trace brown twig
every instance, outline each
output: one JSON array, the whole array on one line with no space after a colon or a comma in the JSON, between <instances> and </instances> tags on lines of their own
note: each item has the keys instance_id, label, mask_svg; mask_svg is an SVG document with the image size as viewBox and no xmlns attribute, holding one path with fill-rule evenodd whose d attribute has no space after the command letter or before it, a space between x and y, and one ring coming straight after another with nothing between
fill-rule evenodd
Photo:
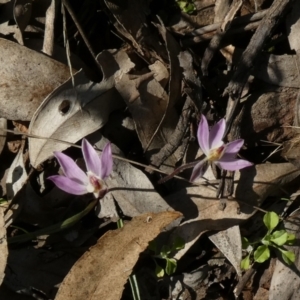
<instances>
[{"instance_id":1,"label":"brown twig","mask_svg":"<svg viewBox=\"0 0 300 300\"><path fill-rule=\"evenodd\" d=\"M71 17L79 32L93 58L101 72L102 72L102 70L101 66L97 60L96 58L96 54L93 49L93 48L88 39L84 31L84 30L80 24L78 19L73 10L69 2L69 0L62 0L63 3Z\"/></svg>"},{"instance_id":2,"label":"brown twig","mask_svg":"<svg viewBox=\"0 0 300 300\"><path fill-rule=\"evenodd\" d=\"M243 2L243 0L237 0L239 1L234 1L230 7L228 12L224 18L223 22L222 22L215 35L212 39L209 45L206 49L202 59L201 68L203 76L208 76L207 72L208 66L214 54L220 46L222 40L225 35L229 29L232 21L237 12L241 7Z\"/></svg>"},{"instance_id":3,"label":"brown twig","mask_svg":"<svg viewBox=\"0 0 300 300\"><path fill-rule=\"evenodd\" d=\"M258 55L261 51L264 45L265 40L269 37L274 29L278 24L279 18L283 16L289 4L291 4L293 0L275 0L265 16L260 23L259 27L254 34L248 46L244 52L241 58L236 71L233 76L227 88L226 89L225 93L229 95L234 103L233 104L227 120L227 134L230 127L230 125L234 116L245 84L250 74L250 72Z\"/></svg>"},{"instance_id":4,"label":"brown twig","mask_svg":"<svg viewBox=\"0 0 300 300\"><path fill-rule=\"evenodd\" d=\"M267 14L268 10L263 10L254 14L250 14L240 17L238 17L232 20L231 26L227 32L228 35L230 35L250 30L256 29L259 24L261 19ZM191 32L185 36L193 36L182 39L182 43L185 45L189 45L206 41L212 38L215 34L217 29L220 27L221 23L217 23L208 25Z\"/></svg>"}]
</instances>

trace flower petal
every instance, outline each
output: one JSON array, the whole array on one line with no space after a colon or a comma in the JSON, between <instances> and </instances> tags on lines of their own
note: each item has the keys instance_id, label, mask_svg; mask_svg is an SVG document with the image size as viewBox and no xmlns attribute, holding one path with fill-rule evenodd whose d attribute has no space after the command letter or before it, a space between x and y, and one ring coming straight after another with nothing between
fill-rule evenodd
<instances>
[{"instance_id":1,"label":"flower petal","mask_svg":"<svg viewBox=\"0 0 300 300\"><path fill-rule=\"evenodd\" d=\"M230 161L217 161L214 163L222 169L230 171L234 171L245 168L253 165L254 164L250 162L242 159L234 159Z\"/></svg>"},{"instance_id":2,"label":"flower petal","mask_svg":"<svg viewBox=\"0 0 300 300\"><path fill-rule=\"evenodd\" d=\"M221 119L220 121L213 126L210 132L209 137L209 148L212 149L216 149L220 147L224 144L222 140L225 132L226 126L226 124L225 119Z\"/></svg>"},{"instance_id":3,"label":"flower petal","mask_svg":"<svg viewBox=\"0 0 300 300\"><path fill-rule=\"evenodd\" d=\"M226 145L224 150L224 154L223 155L219 161L228 161L234 159L239 151L243 145L244 144L244 140L243 139L239 139L237 140L236 140L227 144Z\"/></svg>"},{"instance_id":4,"label":"flower petal","mask_svg":"<svg viewBox=\"0 0 300 300\"><path fill-rule=\"evenodd\" d=\"M71 194L78 195L82 195L87 193L86 187L84 184L80 183L77 181L64 176L59 175L55 175L47 178L48 179L52 181L57 187L66 192Z\"/></svg>"},{"instance_id":5,"label":"flower petal","mask_svg":"<svg viewBox=\"0 0 300 300\"><path fill-rule=\"evenodd\" d=\"M99 156L96 151L89 142L85 139L83 139L82 142L82 150L83 154L87 169L87 171L91 171L91 172L99 177L101 177L101 161Z\"/></svg>"},{"instance_id":6,"label":"flower petal","mask_svg":"<svg viewBox=\"0 0 300 300\"><path fill-rule=\"evenodd\" d=\"M205 116L203 114L202 116L198 127L197 136L199 144L200 147L206 156L208 156L210 148L209 147L209 129L207 120Z\"/></svg>"},{"instance_id":7,"label":"flower petal","mask_svg":"<svg viewBox=\"0 0 300 300\"><path fill-rule=\"evenodd\" d=\"M63 171L65 176L71 179L75 179L82 183L83 184L87 183L88 181L87 175L82 171L74 161L73 159L61 152L54 152L54 155L57 159Z\"/></svg>"},{"instance_id":8,"label":"flower petal","mask_svg":"<svg viewBox=\"0 0 300 300\"><path fill-rule=\"evenodd\" d=\"M190 180L192 182L193 182L200 177L202 177L206 171L208 167L208 164L207 159L203 159L198 164L197 163L193 169L192 174Z\"/></svg>"},{"instance_id":9,"label":"flower petal","mask_svg":"<svg viewBox=\"0 0 300 300\"><path fill-rule=\"evenodd\" d=\"M101 165L102 167L101 172L101 176L99 176L103 179L109 176L112 171L113 165L112 152L110 143L107 143L103 150L101 157Z\"/></svg>"}]
</instances>

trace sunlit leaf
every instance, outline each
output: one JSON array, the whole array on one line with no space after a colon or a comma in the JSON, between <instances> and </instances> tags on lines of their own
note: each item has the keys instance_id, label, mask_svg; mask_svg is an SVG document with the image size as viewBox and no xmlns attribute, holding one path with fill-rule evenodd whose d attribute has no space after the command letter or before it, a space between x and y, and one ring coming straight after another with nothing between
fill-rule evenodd
<instances>
[{"instance_id":1,"label":"sunlit leaf","mask_svg":"<svg viewBox=\"0 0 300 300\"><path fill-rule=\"evenodd\" d=\"M160 278L162 278L164 275L164 269L160 266L157 264L156 265L155 272L157 277Z\"/></svg>"},{"instance_id":2,"label":"sunlit leaf","mask_svg":"<svg viewBox=\"0 0 300 300\"><path fill-rule=\"evenodd\" d=\"M288 233L286 244L287 245L293 245L295 243L296 237L294 234Z\"/></svg>"},{"instance_id":3,"label":"sunlit leaf","mask_svg":"<svg viewBox=\"0 0 300 300\"><path fill-rule=\"evenodd\" d=\"M250 254L246 256L241 262L241 269L244 270L248 270L250 266Z\"/></svg>"},{"instance_id":4,"label":"sunlit leaf","mask_svg":"<svg viewBox=\"0 0 300 300\"><path fill-rule=\"evenodd\" d=\"M274 212L267 212L264 216L263 221L268 230L271 231L278 225L279 221L279 216Z\"/></svg>"},{"instance_id":5,"label":"sunlit leaf","mask_svg":"<svg viewBox=\"0 0 300 300\"><path fill-rule=\"evenodd\" d=\"M270 236L271 238L271 242L277 244L275 245L281 246L285 244L287 240L288 236L287 232L284 230L281 230L273 232Z\"/></svg>"},{"instance_id":6,"label":"sunlit leaf","mask_svg":"<svg viewBox=\"0 0 300 300\"><path fill-rule=\"evenodd\" d=\"M259 246L254 253L254 260L259 263L263 263L264 262L268 259L269 259L270 255L270 251L268 247L269 246L263 245L261 246Z\"/></svg>"},{"instance_id":7,"label":"sunlit leaf","mask_svg":"<svg viewBox=\"0 0 300 300\"><path fill-rule=\"evenodd\" d=\"M289 251L278 248L278 251L279 249L282 255L283 260L289 265L292 265L290 264L294 263L295 259L295 254L291 251Z\"/></svg>"},{"instance_id":8,"label":"sunlit leaf","mask_svg":"<svg viewBox=\"0 0 300 300\"><path fill-rule=\"evenodd\" d=\"M177 262L176 260L172 258L168 258L167 260L166 258L166 269L165 269L167 274L170 275L174 273L175 273L177 266Z\"/></svg>"}]
</instances>

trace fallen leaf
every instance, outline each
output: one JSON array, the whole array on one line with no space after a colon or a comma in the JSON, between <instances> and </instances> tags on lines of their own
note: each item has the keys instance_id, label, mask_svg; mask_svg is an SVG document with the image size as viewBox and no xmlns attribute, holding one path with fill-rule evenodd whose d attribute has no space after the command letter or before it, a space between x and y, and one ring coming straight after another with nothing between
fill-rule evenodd
<instances>
[{"instance_id":1,"label":"fallen leaf","mask_svg":"<svg viewBox=\"0 0 300 300\"><path fill-rule=\"evenodd\" d=\"M24 184L27 178L27 173L24 165L23 154L23 148L21 148L18 153L9 169L7 176L6 182L7 200L11 200L22 187Z\"/></svg>"},{"instance_id":2,"label":"fallen leaf","mask_svg":"<svg viewBox=\"0 0 300 300\"><path fill-rule=\"evenodd\" d=\"M215 245L224 255L230 262L236 271L238 276L241 276L241 270L240 265L242 257L242 246L240 230L238 225L229 228L223 231L219 231L219 232L207 235L209 238Z\"/></svg>"},{"instance_id":3,"label":"fallen leaf","mask_svg":"<svg viewBox=\"0 0 300 300\"><path fill-rule=\"evenodd\" d=\"M99 217L102 217L114 214L114 202L116 200L124 215L132 217L148 212L156 213L164 211L169 211L173 210L161 196L157 192L148 178L142 171L134 167L128 162L117 159L114 159L113 170L112 175L106 179L106 183L110 191L101 202L101 211ZM120 150L114 145L112 145L113 153L122 157L123 155ZM97 145L99 148L103 148L106 142L103 138ZM105 211L102 210L102 206L106 207ZM109 205L111 209L107 208Z\"/></svg>"},{"instance_id":4,"label":"fallen leaf","mask_svg":"<svg viewBox=\"0 0 300 300\"><path fill-rule=\"evenodd\" d=\"M121 98L114 88L114 81L113 74L120 68L124 66L114 59L118 59L117 55L114 57L109 51L104 51L97 57L103 69L104 79L99 83L94 83L88 80L81 70L74 77L75 83L75 87L73 87L71 79L63 84L47 97L35 113L29 128L29 132L34 135L46 138L46 139L29 138L29 151L31 164L35 167L53 155L53 151L62 151L69 147L56 139L72 143L76 142L87 135L102 127L107 121L111 112L122 107L124 105ZM127 68L127 64L123 67Z\"/></svg>"},{"instance_id":5,"label":"fallen leaf","mask_svg":"<svg viewBox=\"0 0 300 300\"><path fill-rule=\"evenodd\" d=\"M300 48L300 40L299 36L300 24L300 4L299 2L295 2L291 11L288 18L285 19L288 35L287 35L290 46L291 49L296 51L298 55L298 59L299 58Z\"/></svg>"},{"instance_id":6,"label":"fallen leaf","mask_svg":"<svg viewBox=\"0 0 300 300\"><path fill-rule=\"evenodd\" d=\"M0 49L2 58L0 61L0 116L9 120L31 120L34 113L46 96L70 77L70 72L68 67L44 55L13 42L0 38Z\"/></svg>"},{"instance_id":7,"label":"fallen leaf","mask_svg":"<svg viewBox=\"0 0 300 300\"><path fill-rule=\"evenodd\" d=\"M121 298L124 286L132 270L138 259L140 253L145 250L149 242L155 238L164 228L172 222L181 217L181 213L177 212L162 212L157 214L149 213L135 217L121 229L110 231L100 238L95 246L94 246L79 259L73 267L62 283L56 296L55 300L68 300L97 299L116 300Z\"/></svg>"}]
</instances>

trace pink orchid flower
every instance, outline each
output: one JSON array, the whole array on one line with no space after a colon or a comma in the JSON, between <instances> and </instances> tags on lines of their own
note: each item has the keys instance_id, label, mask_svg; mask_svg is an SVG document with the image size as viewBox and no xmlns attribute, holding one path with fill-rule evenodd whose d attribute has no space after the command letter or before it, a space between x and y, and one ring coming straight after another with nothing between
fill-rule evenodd
<instances>
[{"instance_id":1,"label":"pink orchid flower","mask_svg":"<svg viewBox=\"0 0 300 300\"><path fill-rule=\"evenodd\" d=\"M76 195L82 195L88 193L93 193L96 198L102 198L107 191L103 180L111 174L113 163L110 142L104 148L101 156L100 157L90 143L86 139L82 139L82 150L87 170L87 172L82 171L76 163L68 156L60 152L54 152L54 155L57 159L64 173L64 176L60 175L56 175L48 177L57 187L68 193Z\"/></svg>"},{"instance_id":2,"label":"pink orchid flower","mask_svg":"<svg viewBox=\"0 0 300 300\"><path fill-rule=\"evenodd\" d=\"M234 171L248 167L254 165L246 160L236 158L237 154L243 145L245 140L239 139L229 143L225 145L222 140L225 132L226 124L224 119L222 119L209 130L208 122L203 114L200 122L197 133L198 142L200 147L204 153L206 157L195 165L190 180L192 182L204 175L208 167L208 162L212 162L222 169L230 171Z\"/></svg>"}]
</instances>

